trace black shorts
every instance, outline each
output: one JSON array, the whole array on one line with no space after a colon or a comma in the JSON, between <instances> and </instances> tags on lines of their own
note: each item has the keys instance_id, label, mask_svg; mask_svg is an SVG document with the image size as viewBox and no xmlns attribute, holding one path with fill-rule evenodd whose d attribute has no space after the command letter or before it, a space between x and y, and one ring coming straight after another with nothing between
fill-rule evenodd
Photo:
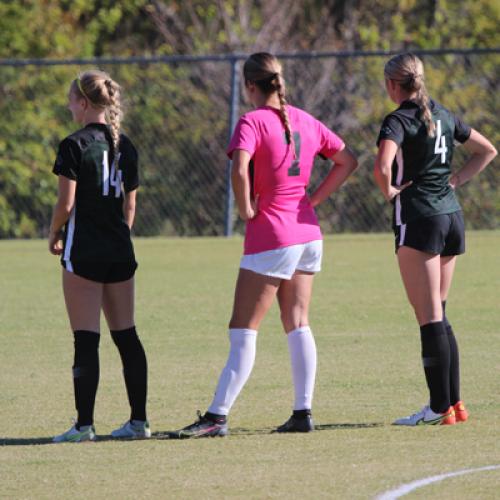
<instances>
[{"instance_id":1,"label":"black shorts","mask_svg":"<svg viewBox=\"0 0 500 500\"><path fill-rule=\"evenodd\" d=\"M422 218L404 224L395 228L395 243L396 253L401 246L406 246L427 253L445 256L451 256L465 253L465 238L464 223L462 211L458 211L450 214L445 214Z\"/></svg>"},{"instance_id":2,"label":"black shorts","mask_svg":"<svg viewBox=\"0 0 500 500\"><path fill-rule=\"evenodd\" d=\"M133 277L138 266L137 262L74 262L72 261L70 265L62 259L61 263L65 269L81 277L95 282L104 283L115 283L129 280Z\"/></svg>"}]
</instances>

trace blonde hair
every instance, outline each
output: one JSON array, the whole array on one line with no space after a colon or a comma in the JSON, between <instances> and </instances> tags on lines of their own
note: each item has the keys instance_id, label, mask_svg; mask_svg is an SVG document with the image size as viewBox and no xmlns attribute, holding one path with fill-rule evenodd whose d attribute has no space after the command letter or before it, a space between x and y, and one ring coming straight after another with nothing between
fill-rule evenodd
<instances>
[{"instance_id":1,"label":"blonde hair","mask_svg":"<svg viewBox=\"0 0 500 500\"><path fill-rule=\"evenodd\" d=\"M295 159L295 148L293 145L293 135L290 121L286 107L287 104L285 82L282 75L282 67L278 60L274 55L264 52L251 54L244 64L243 71L245 83L253 83L267 96L275 92L277 93L280 104L280 115L284 124L286 140L288 145L293 146L293 154Z\"/></svg>"},{"instance_id":2,"label":"blonde hair","mask_svg":"<svg viewBox=\"0 0 500 500\"><path fill-rule=\"evenodd\" d=\"M435 135L435 127L429 105L429 96L424 81L424 69L422 61L416 55L409 53L404 53L395 56L388 61L384 68L384 73L385 77L397 83L403 89L409 92L417 92L415 101L419 106L421 110L423 120L426 126L428 135L432 137Z\"/></svg>"},{"instance_id":3,"label":"blonde hair","mask_svg":"<svg viewBox=\"0 0 500 500\"><path fill-rule=\"evenodd\" d=\"M111 129L114 150L117 151L119 146L120 126L123 114L121 106L120 95L120 86L105 72L97 70L90 70L82 73L72 82L71 89L77 96L87 99L91 105L97 108L105 109L106 113L106 117Z\"/></svg>"}]
</instances>

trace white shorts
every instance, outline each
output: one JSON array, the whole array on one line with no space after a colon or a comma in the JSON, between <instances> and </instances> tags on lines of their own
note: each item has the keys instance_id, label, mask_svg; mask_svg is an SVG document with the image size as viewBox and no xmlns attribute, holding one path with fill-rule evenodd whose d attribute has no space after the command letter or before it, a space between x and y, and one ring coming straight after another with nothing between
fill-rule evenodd
<instances>
[{"instance_id":1,"label":"white shorts","mask_svg":"<svg viewBox=\"0 0 500 500\"><path fill-rule=\"evenodd\" d=\"M259 274L290 280L296 270L314 273L321 271L321 265L323 244L323 240L315 240L302 244L298 244L253 254L243 255L240 264L240 268L250 270Z\"/></svg>"}]
</instances>

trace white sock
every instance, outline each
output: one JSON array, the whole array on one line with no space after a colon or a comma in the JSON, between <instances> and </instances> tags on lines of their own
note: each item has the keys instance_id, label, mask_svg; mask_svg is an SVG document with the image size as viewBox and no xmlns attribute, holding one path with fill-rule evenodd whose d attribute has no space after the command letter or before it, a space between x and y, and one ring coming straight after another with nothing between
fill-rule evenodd
<instances>
[{"instance_id":1,"label":"white sock","mask_svg":"<svg viewBox=\"0 0 500 500\"><path fill-rule=\"evenodd\" d=\"M311 330L309 326L304 326L291 331L287 335L295 394L294 410L311 409L315 382L317 358L315 341Z\"/></svg>"},{"instance_id":2,"label":"white sock","mask_svg":"<svg viewBox=\"0 0 500 500\"><path fill-rule=\"evenodd\" d=\"M220 376L213 400L208 410L211 413L227 416L234 402L251 374L255 359L257 331L249 329L234 329L229 329L230 349L229 356L225 366Z\"/></svg>"}]
</instances>

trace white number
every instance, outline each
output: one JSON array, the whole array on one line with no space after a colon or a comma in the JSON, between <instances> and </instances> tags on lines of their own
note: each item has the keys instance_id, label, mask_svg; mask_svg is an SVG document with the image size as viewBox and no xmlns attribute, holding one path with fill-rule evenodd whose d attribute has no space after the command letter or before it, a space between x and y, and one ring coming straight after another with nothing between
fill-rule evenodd
<instances>
[{"instance_id":1,"label":"white number","mask_svg":"<svg viewBox=\"0 0 500 500\"><path fill-rule=\"evenodd\" d=\"M120 152L116 155L113 162L111 166L111 172L109 168L108 151L104 151L103 154L102 174L103 176L103 196L108 196L109 194L110 185L115 188L115 197L117 198L121 195L122 173L117 167L120 156Z\"/></svg>"},{"instance_id":2,"label":"white number","mask_svg":"<svg viewBox=\"0 0 500 500\"><path fill-rule=\"evenodd\" d=\"M437 120L436 125L436 137L434 153L441 156L441 162L443 165L446 161L446 154L448 150L446 146L446 139L444 135L442 135L441 120Z\"/></svg>"}]
</instances>

